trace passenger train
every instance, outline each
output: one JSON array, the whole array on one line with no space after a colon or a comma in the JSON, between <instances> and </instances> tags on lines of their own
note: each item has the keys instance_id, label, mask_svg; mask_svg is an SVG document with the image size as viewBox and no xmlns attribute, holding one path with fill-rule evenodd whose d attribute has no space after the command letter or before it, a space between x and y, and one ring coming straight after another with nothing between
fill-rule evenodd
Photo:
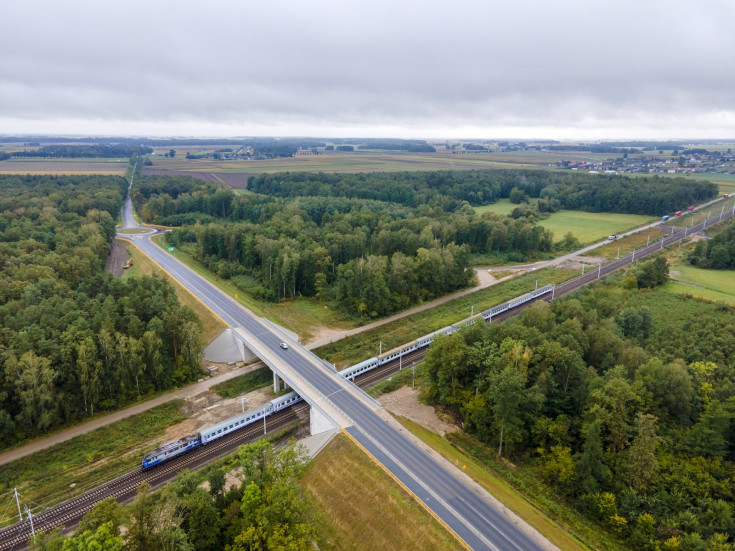
<instances>
[{"instance_id":1,"label":"passenger train","mask_svg":"<svg viewBox=\"0 0 735 551\"><path fill-rule=\"evenodd\" d=\"M178 456L258 421L303 400L296 392L291 392L272 400L262 407L231 418L201 430L196 434L187 436L179 440L168 443L146 454L142 462L142 468L147 469ZM353 382L357 376L429 345L438 335L448 335L458 331L461 326L471 324L481 317L486 321L491 321L494 316L517 307L553 291L553 285L550 284L482 312L464 322L445 327L412 341L399 350L387 353L371 358L341 371L340 376Z\"/></svg>"}]
</instances>

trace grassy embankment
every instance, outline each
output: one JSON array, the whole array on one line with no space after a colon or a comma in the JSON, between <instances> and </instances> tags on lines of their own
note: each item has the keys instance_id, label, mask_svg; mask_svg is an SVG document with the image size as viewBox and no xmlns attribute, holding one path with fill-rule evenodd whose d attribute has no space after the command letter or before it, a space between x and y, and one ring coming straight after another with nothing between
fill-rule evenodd
<instances>
[{"instance_id":1,"label":"grassy embankment","mask_svg":"<svg viewBox=\"0 0 735 551\"><path fill-rule=\"evenodd\" d=\"M172 284L181 303L191 308L197 315L202 322L203 326L203 339L206 344L210 341L225 328L224 323L173 278L163 271L136 247L122 240L133 260L133 267L125 271L124 277L133 277L137 274L141 274L149 276L155 273L165 278Z\"/></svg>"},{"instance_id":2,"label":"grassy embankment","mask_svg":"<svg viewBox=\"0 0 735 551\"><path fill-rule=\"evenodd\" d=\"M376 355L381 341L383 351L389 350L436 330L468 318L473 305L475 314L505 301L534 289L536 279L539 286L551 283L558 283L572 277L577 273L567 270L545 269L523 275L508 281L453 300L426 311L420 312L356 335L344 338L314 350L316 354L332 363L337 363L338 368L343 368Z\"/></svg>"},{"instance_id":3,"label":"grassy embankment","mask_svg":"<svg viewBox=\"0 0 735 551\"><path fill-rule=\"evenodd\" d=\"M618 255L618 251L621 258L647 245L648 242L653 243L660 239L664 235L658 228L649 228L635 233L629 236L615 240L592 250L582 256L599 257L603 257L609 260L617 259Z\"/></svg>"},{"instance_id":4,"label":"grassy embankment","mask_svg":"<svg viewBox=\"0 0 735 551\"><path fill-rule=\"evenodd\" d=\"M404 491L379 467L345 436L340 434L331 441L309 466L301 483L307 497L321 513L326 535L326 549L345 551L370 551L378 549L416 549L424 551L462 550L458 542L446 531L411 497Z\"/></svg>"},{"instance_id":5,"label":"grassy embankment","mask_svg":"<svg viewBox=\"0 0 735 551\"><path fill-rule=\"evenodd\" d=\"M354 328L358 324L339 312L326 308L315 299L301 299L280 303L271 303L256 300L242 292L231 282L221 278L182 251L178 249L173 253L177 259L186 265L257 315L264 317L290 330L297 332L303 340L308 340L319 327L333 327L343 329ZM164 237L157 238L157 242L166 250L169 246Z\"/></svg>"},{"instance_id":6,"label":"grassy embankment","mask_svg":"<svg viewBox=\"0 0 735 551\"><path fill-rule=\"evenodd\" d=\"M0 469L0 492L4 493L16 486L26 503L32 504L33 508L56 504L75 496L138 467L144 453L163 441L166 428L182 421L187 417L178 411L183 404L183 400L175 400L142 413L101 428L4 465ZM5 523L13 520L13 512L10 508L0 522Z\"/></svg>"}]
</instances>

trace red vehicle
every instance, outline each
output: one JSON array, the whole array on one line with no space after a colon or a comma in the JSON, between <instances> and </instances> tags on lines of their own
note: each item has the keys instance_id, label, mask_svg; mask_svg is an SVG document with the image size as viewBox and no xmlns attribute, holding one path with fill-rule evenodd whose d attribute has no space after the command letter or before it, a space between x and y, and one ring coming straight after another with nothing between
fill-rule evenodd
<instances>
[{"instance_id":1,"label":"red vehicle","mask_svg":"<svg viewBox=\"0 0 735 551\"><path fill-rule=\"evenodd\" d=\"M723 194L723 198L725 198L725 199L729 197L729 194Z\"/></svg>"},{"instance_id":2,"label":"red vehicle","mask_svg":"<svg viewBox=\"0 0 735 551\"><path fill-rule=\"evenodd\" d=\"M693 206L689 206L688 209L689 213L690 212L694 211L695 207Z\"/></svg>"},{"instance_id":3,"label":"red vehicle","mask_svg":"<svg viewBox=\"0 0 735 551\"><path fill-rule=\"evenodd\" d=\"M681 216L683 214L682 211L677 211L675 214L675 216Z\"/></svg>"}]
</instances>

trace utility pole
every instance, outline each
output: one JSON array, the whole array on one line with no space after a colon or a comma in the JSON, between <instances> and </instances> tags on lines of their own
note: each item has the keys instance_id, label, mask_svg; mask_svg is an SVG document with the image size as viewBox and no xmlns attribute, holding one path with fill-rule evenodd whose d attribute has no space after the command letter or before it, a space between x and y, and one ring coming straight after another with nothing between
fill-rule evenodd
<instances>
[{"instance_id":1,"label":"utility pole","mask_svg":"<svg viewBox=\"0 0 735 551\"><path fill-rule=\"evenodd\" d=\"M634 248L632 255L632 262L635 262L635 250Z\"/></svg>"},{"instance_id":2,"label":"utility pole","mask_svg":"<svg viewBox=\"0 0 735 551\"><path fill-rule=\"evenodd\" d=\"M538 287L538 279L536 281L535 288L537 291Z\"/></svg>"},{"instance_id":3,"label":"utility pole","mask_svg":"<svg viewBox=\"0 0 735 551\"><path fill-rule=\"evenodd\" d=\"M646 247L648 247L650 243L650 234L649 234L647 239L647 243Z\"/></svg>"},{"instance_id":4,"label":"utility pole","mask_svg":"<svg viewBox=\"0 0 735 551\"><path fill-rule=\"evenodd\" d=\"M582 262L582 275L584 275L585 264L586 263Z\"/></svg>"},{"instance_id":5,"label":"utility pole","mask_svg":"<svg viewBox=\"0 0 735 551\"><path fill-rule=\"evenodd\" d=\"M601 268L602 264L601 262L598 266L598 280L601 276Z\"/></svg>"},{"instance_id":6,"label":"utility pole","mask_svg":"<svg viewBox=\"0 0 735 551\"><path fill-rule=\"evenodd\" d=\"M660 249L662 249L664 244L664 238L663 235L661 241L661 245Z\"/></svg>"},{"instance_id":7,"label":"utility pole","mask_svg":"<svg viewBox=\"0 0 735 551\"><path fill-rule=\"evenodd\" d=\"M14 497L15 497L18 509L18 512L21 523L23 519L19 502L19 498L17 490L17 488L14 488Z\"/></svg>"},{"instance_id":8,"label":"utility pole","mask_svg":"<svg viewBox=\"0 0 735 551\"><path fill-rule=\"evenodd\" d=\"M412 390L415 390L415 362L412 362Z\"/></svg>"},{"instance_id":9,"label":"utility pole","mask_svg":"<svg viewBox=\"0 0 735 551\"><path fill-rule=\"evenodd\" d=\"M268 434L267 433L267 427L266 423L267 417L266 415L263 416L264 426L264 435Z\"/></svg>"},{"instance_id":10,"label":"utility pole","mask_svg":"<svg viewBox=\"0 0 735 551\"><path fill-rule=\"evenodd\" d=\"M27 514L30 524L32 535L35 544L35 532L31 513L27 505L24 508Z\"/></svg>"},{"instance_id":11,"label":"utility pole","mask_svg":"<svg viewBox=\"0 0 735 551\"><path fill-rule=\"evenodd\" d=\"M620 257L620 247L619 245L617 255L617 259L621 258Z\"/></svg>"},{"instance_id":12,"label":"utility pole","mask_svg":"<svg viewBox=\"0 0 735 551\"><path fill-rule=\"evenodd\" d=\"M474 305L472 305L471 308L471 316L470 316L471 318L474 314Z\"/></svg>"},{"instance_id":13,"label":"utility pole","mask_svg":"<svg viewBox=\"0 0 735 551\"><path fill-rule=\"evenodd\" d=\"M379 344L379 355L383 354L382 353L382 341L380 341Z\"/></svg>"},{"instance_id":14,"label":"utility pole","mask_svg":"<svg viewBox=\"0 0 735 551\"><path fill-rule=\"evenodd\" d=\"M247 403L247 398L243 397L242 398L242 413L246 412L245 411L245 406L244 408L246 401Z\"/></svg>"},{"instance_id":15,"label":"utility pole","mask_svg":"<svg viewBox=\"0 0 735 551\"><path fill-rule=\"evenodd\" d=\"M552 300L554 300L555 294L555 284L553 284L552 287Z\"/></svg>"},{"instance_id":16,"label":"utility pole","mask_svg":"<svg viewBox=\"0 0 735 551\"><path fill-rule=\"evenodd\" d=\"M399 357L399 371L403 370L402 369L402 358L403 354L400 354Z\"/></svg>"}]
</instances>

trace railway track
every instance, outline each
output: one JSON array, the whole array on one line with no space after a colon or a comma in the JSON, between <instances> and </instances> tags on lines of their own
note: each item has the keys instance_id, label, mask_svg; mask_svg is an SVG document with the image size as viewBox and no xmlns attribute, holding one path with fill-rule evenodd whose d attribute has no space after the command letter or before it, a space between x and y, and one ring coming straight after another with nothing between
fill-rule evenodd
<instances>
[{"instance_id":1,"label":"railway track","mask_svg":"<svg viewBox=\"0 0 735 551\"><path fill-rule=\"evenodd\" d=\"M257 422L203 447L196 448L189 453L175 458L147 471L139 470L132 471L79 496L53 507L33 517L33 524L35 531L49 531L57 527L70 528L77 524L88 511L101 500L112 497L121 502L126 502L134 498L140 485L147 482L154 488L174 479L182 469L194 470L204 466L213 460L236 450L240 445L257 440L264 435L264 425ZM0 551L7 551L25 548L31 535L31 529L29 520L25 520L0 530ZM266 431L277 430L302 417L309 409L308 404L300 403L266 418Z\"/></svg>"},{"instance_id":2,"label":"railway track","mask_svg":"<svg viewBox=\"0 0 735 551\"><path fill-rule=\"evenodd\" d=\"M123 503L135 497L139 485L145 482L155 488L174 479L179 472L185 468L191 470L198 469L215 459L232 452L240 445L254 441L265 434L258 422L204 447L196 448L191 452L146 471L139 470L133 471L61 504L50 508L33 518L34 529L48 531L57 527L72 528L98 502L111 496ZM676 232L649 246L563 283L556 285L553 296L543 295L492 317L491 322L503 321L514 316L538 300L550 301L595 281L683 239L687 236L734 215L734 210L711 218L683 231ZM428 347L411 352L404 358L394 360L356 377L354 383L361 387L370 386L389 377L403 368L408 368L422 360ZM0 530L0 551L8 551L25 548L31 534L30 522L26 520ZM266 431L281 428L310 410L308 404L300 403L283 410L267 418Z\"/></svg>"}]
</instances>

